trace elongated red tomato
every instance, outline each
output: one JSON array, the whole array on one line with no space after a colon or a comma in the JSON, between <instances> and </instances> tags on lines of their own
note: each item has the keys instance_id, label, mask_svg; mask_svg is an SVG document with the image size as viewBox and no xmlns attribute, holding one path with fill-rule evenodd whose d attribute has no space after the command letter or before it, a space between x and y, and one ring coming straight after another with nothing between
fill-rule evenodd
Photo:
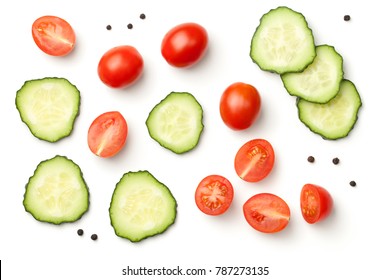
<instances>
[{"instance_id":1,"label":"elongated red tomato","mask_svg":"<svg viewBox=\"0 0 390 280\"><path fill-rule=\"evenodd\" d=\"M233 84L232 84L226 88L221 97L220 104L220 114L223 121L227 126L234 130L243 130L249 128L255 122L258 117L260 113L261 105L261 98L259 93L255 87L249 84L238 82Z\"/></svg>"},{"instance_id":2,"label":"elongated red tomato","mask_svg":"<svg viewBox=\"0 0 390 280\"><path fill-rule=\"evenodd\" d=\"M95 154L101 157L111 157L115 155L122 149L126 142L128 131L127 123L123 116L117 111L113 111L111 112L107 112L100 115L92 122L88 131L88 145L91 151Z\"/></svg>"},{"instance_id":3,"label":"elongated red tomato","mask_svg":"<svg viewBox=\"0 0 390 280\"><path fill-rule=\"evenodd\" d=\"M76 40L76 36L74 31L72 27L68 22L61 18L56 16L52 16L48 15L39 18L34 21L32 25L32 35L34 40L36 44L41 50L47 54L54 56L64 56L71 52L74 48Z\"/></svg>"},{"instance_id":4,"label":"elongated red tomato","mask_svg":"<svg viewBox=\"0 0 390 280\"><path fill-rule=\"evenodd\" d=\"M230 206L232 202L234 195L234 190L232 185L229 180L222 176L218 175L209 175L202 180L199 184L196 190L195 195L195 200L196 204L200 210L204 213L208 215L220 215L226 212Z\"/></svg>"},{"instance_id":5,"label":"elongated red tomato","mask_svg":"<svg viewBox=\"0 0 390 280\"><path fill-rule=\"evenodd\" d=\"M143 68L144 64L143 59L140 53L133 46L125 45L121 45L113 48L104 53L100 60L98 64L98 73L99 77L103 83L110 87L115 88L123 88L128 86L132 84L138 80L143 72Z\"/></svg>"},{"instance_id":6,"label":"elongated red tomato","mask_svg":"<svg viewBox=\"0 0 390 280\"><path fill-rule=\"evenodd\" d=\"M248 182L257 182L265 178L272 171L274 164L275 157L273 147L267 140L263 139L254 139L247 142L240 148L236 154L234 164L235 170L239 177Z\"/></svg>"},{"instance_id":7,"label":"elongated red tomato","mask_svg":"<svg viewBox=\"0 0 390 280\"><path fill-rule=\"evenodd\" d=\"M251 226L258 231L265 233L273 233L278 232L284 229L288 225L290 218L290 209L286 202L281 198L273 194L267 193L261 193L253 196L246 201L243 206L244 217L249 224Z\"/></svg>"},{"instance_id":8,"label":"elongated red tomato","mask_svg":"<svg viewBox=\"0 0 390 280\"><path fill-rule=\"evenodd\" d=\"M320 186L313 184L305 184L301 190L300 199L301 212L305 221L311 224L316 223L328 217L332 210L333 206L333 200L330 194L327 190Z\"/></svg>"},{"instance_id":9,"label":"elongated red tomato","mask_svg":"<svg viewBox=\"0 0 390 280\"><path fill-rule=\"evenodd\" d=\"M187 67L195 64L203 57L206 51L208 43L208 35L206 29L199 24L190 22L177 25L167 32L162 41L161 50L162 55L169 64L176 67Z\"/></svg>"}]
</instances>

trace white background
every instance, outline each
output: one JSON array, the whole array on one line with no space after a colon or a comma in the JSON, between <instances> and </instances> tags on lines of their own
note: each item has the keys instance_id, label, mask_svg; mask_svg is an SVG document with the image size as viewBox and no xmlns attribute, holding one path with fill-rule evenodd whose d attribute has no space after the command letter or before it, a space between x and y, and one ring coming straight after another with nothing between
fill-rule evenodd
<instances>
[{"instance_id":1,"label":"white background","mask_svg":"<svg viewBox=\"0 0 390 280\"><path fill-rule=\"evenodd\" d=\"M202 268L213 271L206 276L176 278L207 279L348 279L359 278L388 279L389 234L387 217L390 191L387 179L389 151L388 123L390 98L388 84L389 51L387 46L389 18L379 1L223 1L198 0L192 1L167 0L163 1L120 0L100 1L16 0L0 2L0 18L2 38L0 46L1 76L0 111L2 123L1 137L0 230L0 255L3 279L152 279L145 276L134 277L122 276L122 269L128 267L167 268ZM286 5L304 14L314 33L316 44L331 44L344 58L345 77L354 82L361 95L363 103L356 126L347 138L336 141L327 141L309 131L298 119L294 99L285 92L279 76L261 71L249 58L250 41L261 15L280 5ZM171 189L178 203L177 221L164 234L135 243L117 237L110 224L108 210L112 192L116 184L126 171L148 170ZM57 226L38 222L24 210L22 203L25 185L39 162L57 154L64 155L75 161L82 169L91 194L90 210L76 223ZM81 110L71 136L54 144L35 139L22 122L15 107L15 94L25 81L49 76L65 77L79 88L82 98ZM149 110L171 91L187 91L193 93L203 107L205 129L198 147L188 154L176 155L162 148L149 137L145 124ZM188 69L175 69L167 64L160 54L161 39L172 26L189 21L197 22L207 29L209 36L209 50L200 64ZM232 131L223 124L219 114L219 100L224 88L236 81L251 83L260 91L263 103L260 117L253 127L246 131ZM122 44L134 45L143 56L145 64L143 76L135 85L123 90L110 89L101 83L97 75L97 64L102 54L110 48ZM98 158L89 151L86 140L88 127L96 116L108 110L119 110L127 120L129 128L128 142L120 154L110 159ZM279 195L289 204L291 211L290 225L280 233L268 235L253 230L246 222L242 213L242 205L250 196L262 192L269 192ZM36 47L31 35L31 26L34 20L42 15L55 15L66 19L73 27L77 35L76 49L68 56L60 58L47 56ZM258 183L245 183L234 173L233 160L236 152L243 143L254 138L264 138L272 142L276 155L275 167L270 176ZM229 179L235 187L235 198L228 212L218 217L206 216L198 210L194 202L194 191L201 179L210 174L220 174ZM328 219L318 224L308 225L301 216L299 205L300 188L306 183L316 183L328 189L334 200L334 211ZM269 266L269 276L215 276L217 266ZM312 165L305 160L312 154L317 161ZM75 231L81 227L86 234L80 238ZM336 166L331 163L334 157L340 157L340 164ZM89 236L94 233L99 235L98 241L92 241ZM343 21L344 14L351 14L351 22ZM358 182L355 189L348 185L351 180ZM129 22L135 26L131 31L126 28ZM147 16L145 20L138 19L141 12ZM105 30L109 23L112 31Z\"/></svg>"}]
</instances>

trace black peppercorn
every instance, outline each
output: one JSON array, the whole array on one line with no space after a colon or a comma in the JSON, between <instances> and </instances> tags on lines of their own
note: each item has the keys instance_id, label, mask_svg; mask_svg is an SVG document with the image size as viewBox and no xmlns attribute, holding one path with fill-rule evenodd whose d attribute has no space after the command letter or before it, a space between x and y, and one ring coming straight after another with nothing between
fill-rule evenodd
<instances>
[{"instance_id":1,"label":"black peppercorn","mask_svg":"<svg viewBox=\"0 0 390 280\"><path fill-rule=\"evenodd\" d=\"M84 232L83 229L78 229L77 232L78 235L81 236L82 236Z\"/></svg>"},{"instance_id":2,"label":"black peppercorn","mask_svg":"<svg viewBox=\"0 0 390 280\"><path fill-rule=\"evenodd\" d=\"M316 159L312 156L310 156L307 158L308 162L313 163L315 160Z\"/></svg>"},{"instance_id":3,"label":"black peppercorn","mask_svg":"<svg viewBox=\"0 0 390 280\"><path fill-rule=\"evenodd\" d=\"M141 13L143 14L140 14L140 19L145 19L146 18L145 14Z\"/></svg>"},{"instance_id":4,"label":"black peppercorn","mask_svg":"<svg viewBox=\"0 0 390 280\"><path fill-rule=\"evenodd\" d=\"M129 23L127 26L128 29L132 29L133 28L133 24Z\"/></svg>"},{"instance_id":5,"label":"black peppercorn","mask_svg":"<svg viewBox=\"0 0 390 280\"><path fill-rule=\"evenodd\" d=\"M354 181L350 181L350 186L355 187L356 186L356 182Z\"/></svg>"},{"instance_id":6,"label":"black peppercorn","mask_svg":"<svg viewBox=\"0 0 390 280\"><path fill-rule=\"evenodd\" d=\"M335 157L337 158L333 158L332 162L334 162L332 163L336 165L339 164L340 161L339 158Z\"/></svg>"},{"instance_id":7,"label":"black peppercorn","mask_svg":"<svg viewBox=\"0 0 390 280\"><path fill-rule=\"evenodd\" d=\"M349 21L351 19L350 15L345 15L344 17L344 21Z\"/></svg>"},{"instance_id":8,"label":"black peppercorn","mask_svg":"<svg viewBox=\"0 0 390 280\"><path fill-rule=\"evenodd\" d=\"M91 237L92 240L97 240L98 238L97 234L92 234Z\"/></svg>"},{"instance_id":9,"label":"black peppercorn","mask_svg":"<svg viewBox=\"0 0 390 280\"><path fill-rule=\"evenodd\" d=\"M107 30L111 30L112 29L111 25L107 25L106 28Z\"/></svg>"}]
</instances>

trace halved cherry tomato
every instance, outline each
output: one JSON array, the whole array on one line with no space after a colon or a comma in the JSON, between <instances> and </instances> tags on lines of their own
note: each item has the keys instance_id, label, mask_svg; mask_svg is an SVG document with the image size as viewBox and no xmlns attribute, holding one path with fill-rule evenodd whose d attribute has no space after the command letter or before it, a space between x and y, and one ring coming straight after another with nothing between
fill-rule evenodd
<instances>
[{"instance_id":1,"label":"halved cherry tomato","mask_svg":"<svg viewBox=\"0 0 390 280\"><path fill-rule=\"evenodd\" d=\"M273 194L267 193L261 193L253 196L246 201L243 206L244 217L251 227L259 231L265 233L273 233L278 232L282 230L288 225L290 218L290 211L289 207L285 201L281 198Z\"/></svg>"},{"instance_id":2,"label":"halved cherry tomato","mask_svg":"<svg viewBox=\"0 0 390 280\"><path fill-rule=\"evenodd\" d=\"M127 123L123 116L117 111L113 111L111 112L107 112L100 115L92 122L88 131L88 145L91 151L95 154L101 157L111 157L115 155L122 149L126 142L128 131Z\"/></svg>"},{"instance_id":3,"label":"halved cherry tomato","mask_svg":"<svg viewBox=\"0 0 390 280\"><path fill-rule=\"evenodd\" d=\"M234 130L243 130L249 128L255 121L258 117L260 113L261 105L261 98L259 93L257 89L252 85L240 82L232 84L226 88L222 95L220 102L220 114L223 121L227 126Z\"/></svg>"},{"instance_id":4,"label":"halved cherry tomato","mask_svg":"<svg viewBox=\"0 0 390 280\"><path fill-rule=\"evenodd\" d=\"M331 212L333 205L333 200L330 194L327 190L320 186L312 184L305 184L301 191L300 198L300 202L301 212L305 221L311 224L318 222L326 218Z\"/></svg>"},{"instance_id":5,"label":"halved cherry tomato","mask_svg":"<svg viewBox=\"0 0 390 280\"><path fill-rule=\"evenodd\" d=\"M245 143L238 151L235 157L234 165L236 172L240 178L248 182L257 182L265 178L272 171L274 164L275 157L273 148L271 144L266 140L262 139L254 139Z\"/></svg>"},{"instance_id":6,"label":"halved cherry tomato","mask_svg":"<svg viewBox=\"0 0 390 280\"><path fill-rule=\"evenodd\" d=\"M71 52L74 48L76 37L75 33L72 27L68 22L61 18L54 16L47 15L39 18L34 21L32 25L32 35L34 40L36 44L41 50L47 54L54 56L62 56L66 55Z\"/></svg>"},{"instance_id":7,"label":"halved cherry tomato","mask_svg":"<svg viewBox=\"0 0 390 280\"><path fill-rule=\"evenodd\" d=\"M231 204L234 196L234 190L232 185L229 180L222 176L218 175L209 175L202 180L199 184L196 190L195 195L195 200L196 204L201 211L206 214L211 215L218 215L222 214L227 211Z\"/></svg>"},{"instance_id":8,"label":"halved cherry tomato","mask_svg":"<svg viewBox=\"0 0 390 280\"><path fill-rule=\"evenodd\" d=\"M128 86L135 82L141 75L143 71L143 59L140 53L133 46L125 45L121 45L113 48L107 51L101 58L98 65L98 74L102 82L108 86L114 88L123 88Z\"/></svg>"},{"instance_id":9,"label":"halved cherry tomato","mask_svg":"<svg viewBox=\"0 0 390 280\"><path fill-rule=\"evenodd\" d=\"M197 23L184 23L174 27L166 33L162 41L161 50L162 55L169 64L176 67L186 67L194 64L201 60L205 53L208 43L208 35L206 29Z\"/></svg>"}]
</instances>

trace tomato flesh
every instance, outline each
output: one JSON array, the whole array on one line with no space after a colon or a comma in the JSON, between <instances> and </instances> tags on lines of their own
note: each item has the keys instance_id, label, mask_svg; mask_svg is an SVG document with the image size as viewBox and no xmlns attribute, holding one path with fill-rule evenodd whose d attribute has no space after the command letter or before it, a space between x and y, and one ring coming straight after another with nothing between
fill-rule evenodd
<instances>
[{"instance_id":1,"label":"tomato flesh","mask_svg":"<svg viewBox=\"0 0 390 280\"><path fill-rule=\"evenodd\" d=\"M251 226L258 231L265 233L273 233L278 232L284 229L288 225L290 218L290 209L286 202L281 198L273 194L267 193L261 193L253 196L246 201L243 206L244 217L249 224Z\"/></svg>"},{"instance_id":2,"label":"tomato flesh","mask_svg":"<svg viewBox=\"0 0 390 280\"><path fill-rule=\"evenodd\" d=\"M204 213L208 215L220 215L226 212L229 208L232 202L234 195L234 190L232 185L229 180L222 176L218 175L209 175L202 180L199 184L196 190L195 195L195 201L198 208Z\"/></svg>"},{"instance_id":3,"label":"tomato flesh","mask_svg":"<svg viewBox=\"0 0 390 280\"><path fill-rule=\"evenodd\" d=\"M92 122L88 131L88 145L91 151L98 156L105 158L114 156L122 149L126 142L128 131L127 123L123 116L117 111L113 111L111 112L107 112L100 115Z\"/></svg>"},{"instance_id":4,"label":"tomato flesh","mask_svg":"<svg viewBox=\"0 0 390 280\"><path fill-rule=\"evenodd\" d=\"M203 57L206 51L208 43L208 34L204 27L196 23L184 23L176 26L167 32L162 41L161 50L162 55L169 64L175 67L187 67L195 64Z\"/></svg>"},{"instance_id":5,"label":"tomato flesh","mask_svg":"<svg viewBox=\"0 0 390 280\"><path fill-rule=\"evenodd\" d=\"M240 148L236 154L234 164L235 170L239 177L248 182L256 182L260 181L269 175L272 170L274 165L275 157L274 151L272 146L267 140L263 139L254 139L247 142Z\"/></svg>"},{"instance_id":6,"label":"tomato flesh","mask_svg":"<svg viewBox=\"0 0 390 280\"><path fill-rule=\"evenodd\" d=\"M300 199L300 203L301 211L302 215L306 222L313 224L318 222L324 219L329 216L333 207L333 200L330 194L327 190L320 186L312 184L305 184L301 190Z\"/></svg>"},{"instance_id":7,"label":"tomato flesh","mask_svg":"<svg viewBox=\"0 0 390 280\"><path fill-rule=\"evenodd\" d=\"M110 87L115 88L123 88L128 86L132 84L138 80L142 73L144 64L143 59L140 53L133 46L125 45L121 45L113 48L104 53L99 62L98 67L98 73L99 77L103 83Z\"/></svg>"},{"instance_id":8,"label":"tomato flesh","mask_svg":"<svg viewBox=\"0 0 390 280\"><path fill-rule=\"evenodd\" d=\"M70 53L74 48L76 37L75 33L72 27L68 22L61 18L54 16L44 16L37 19L33 22L32 29L32 33L33 39L36 44L41 50L47 54L54 56L64 56Z\"/></svg>"},{"instance_id":9,"label":"tomato flesh","mask_svg":"<svg viewBox=\"0 0 390 280\"><path fill-rule=\"evenodd\" d=\"M249 128L255 122L258 117L260 113L261 105L261 98L259 93L255 87L249 84L239 82L232 84L226 88L221 97L220 104L220 114L223 121L227 126L234 130L243 130Z\"/></svg>"}]
</instances>

